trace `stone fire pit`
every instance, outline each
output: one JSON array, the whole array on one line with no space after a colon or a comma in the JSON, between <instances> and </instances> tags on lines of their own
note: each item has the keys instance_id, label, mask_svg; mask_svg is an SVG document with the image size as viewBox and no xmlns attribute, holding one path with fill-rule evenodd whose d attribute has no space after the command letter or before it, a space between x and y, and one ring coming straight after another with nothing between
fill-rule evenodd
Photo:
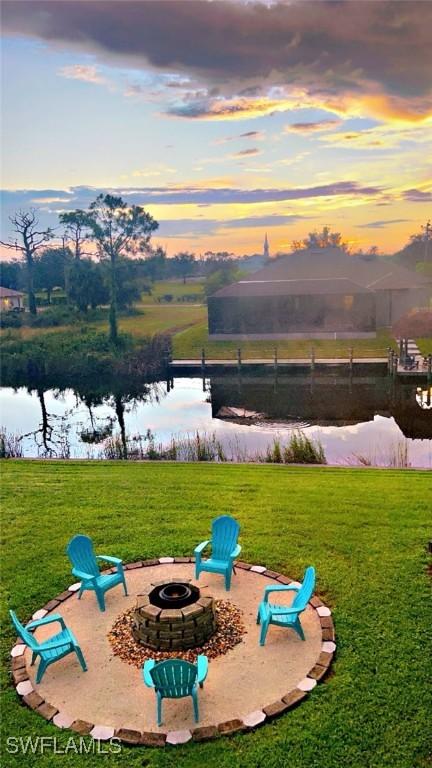
<instances>
[{"instance_id":1,"label":"stone fire pit","mask_svg":"<svg viewBox=\"0 0 432 768\"><path fill-rule=\"evenodd\" d=\"M216 618L214 600L212 596L201 596L200 589L189 581L170 580L150 585L137 599L132 629L133 636L136 641L154 650L160 651L175 650L186 650L201 646L213 635L216 629Z\"/></svg>"}]
</instances>

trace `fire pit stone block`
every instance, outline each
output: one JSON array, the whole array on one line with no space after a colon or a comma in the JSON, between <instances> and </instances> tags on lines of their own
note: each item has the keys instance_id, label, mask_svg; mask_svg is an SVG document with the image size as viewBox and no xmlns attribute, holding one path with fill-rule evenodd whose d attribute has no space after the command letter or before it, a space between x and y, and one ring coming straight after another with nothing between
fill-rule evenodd
<instances>
[{"instance_id":1,"label":"fire pit stone block","mask_svg":"<svg viewBox=\"0 0 432 768\"><path fill-rule=\"evenodd\" d=\"M152 594L156 587L162 587L176 580L155 583L138 596L134 616L132 631L133 636L136 641L154 650L189 650L203 645L214 633L216 629L216 617L214 599L209 596L203 596L198 592L196 599L193 603L182 608L160 608L152 604Z\"/></svg>"}]
</instances>

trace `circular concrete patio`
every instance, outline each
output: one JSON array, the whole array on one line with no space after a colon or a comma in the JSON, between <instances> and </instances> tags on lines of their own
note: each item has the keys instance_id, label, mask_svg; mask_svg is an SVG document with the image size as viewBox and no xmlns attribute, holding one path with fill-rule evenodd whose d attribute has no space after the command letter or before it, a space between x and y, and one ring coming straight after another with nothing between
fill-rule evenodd
<instances>
[{"instance_id":1,"label":"circular concrete patio","mask_svg":"<svg viewBox=\"0 0 432 768\"><path fill-rule=\"evenodd\" d=\"M300 701L326 673L335 650L334 633L330 612L316 596L301 617L306 639L302 641L294 631L270 626L264 648L259 645L259 628L256 624L256 611L266 585L290 582L288 578L259 566L239 563L230 592L226 593L221 576L203 573L198 584L216 599L228 599L241 609L246 630L241 642L224 655L210 660L208 676L203 689L199 691L200 723L194 724L191 699L163 700L163 726L156 726L156 705L154 692L144 686L140 670L116 657L107 637L117 617L135 605L137 595L151 583L165 579L193 580L194 567L192 562L174 562L174 558L162 558L158 561L149 561L126 566L129 596L125 598L121 585L106 593L106 612L99 612L94 593L87 592L78 601L75 585L35 614L36 619L47 609L61 614L81 645L89 670L82 672L75 655L71 654L49 667L40 684L35 683L36 666L30 667L30 652L18 643L12 651L14 676L18 692L27 704L60 727L69 727L80 733L89 733L95 738L107 738L117 735L127 743L144 744L184 743L192 738L199 740L252 728L282 713ZM55 624L36 629L35 636L41 641L52 635ZM290 604L294 592L278 594L278 602Z\"/></svg>"}]
</instances>

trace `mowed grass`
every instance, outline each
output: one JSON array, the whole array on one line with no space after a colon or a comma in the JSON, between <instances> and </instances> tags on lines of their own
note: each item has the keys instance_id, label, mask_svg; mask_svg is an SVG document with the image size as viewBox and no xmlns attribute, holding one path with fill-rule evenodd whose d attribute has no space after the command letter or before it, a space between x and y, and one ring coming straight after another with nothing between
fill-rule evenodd
<instances>
[{"instance_id":1,"label":"mowed grass","mask_svg":"<svg viewBox=\"0 0 432 768\"><path fill-rule=\"evenodd\" d=\"M131 560L166 555L188 555L209 533L211 518L228 511L241 521L242 558L301 578L305 567L313 563L317 570L317 590L332 609L337 635L337 653L332 675L296 709L256 732L218 741L157 750L124 747L120 755L110 754L110 766L125 768L241 768L427 768L430 764L430 718L432 699L429 681L432 623L426 542L430 538L431 482L429 473L416 471L229 465L9 461L2 464L3 524L3 585L2 628L3 736L56 736L58 750L66 747L72 732L60 731L21 705L9 679L9 651L14 638L6 609L12 606L24 620L73 581L65 551L68 539L78 531L92 536L97 550ZM5 766L80 768L100 765L101 755L54 754L14 755L3 752ZM226 696L236 680L226 680ZM254 669L250 668L250 683L253 687Z\"/></svg>"},{"instance_id":2,"label":"mowed grass","mask_svg":"<svg viewBox=\"0 0 432 768\"><path fill-rule=\"evenodd\" d=\"M422 354L425 355L432 354L432 337L428 338L416 338L416 342L419 349Z\"/></svg>"},{"instance_id":3,"label":"mowed grass","mask_svg":"<svg viewBox=\"0 0 432 768\"><path fill-rule=\"evenodd\" d=\"M143 314L119 318L119 326L120 330L137 337L142 337L159 333L167 333L174 334L181 330L201 321L205 315L205 307L201 306L191 306L187 304L174 305L147 305L143 307ZM98 324L97 328L102 328Z\"/></svg>"},{"instance_id":4,"label":"mowed grass","mask_svg":"<svg viewBox=\"0 0 432 768\"><path fill-rule=\"evenodd\" d=\"M198 322L202 322L206 314L206 307L183 304L172 305L168 304L138 305L141 314L126 316L119 315L119 329L139 338L159 333L167 333L174 334ZM108 330L108 320L99 322L79 323L71 325L64 325L51 328L31 328L25 327L18 329L5 329L1 331L0 338L4 339L9 337L26 340L48 333L64 332L79 333L83 325L89 329Z\"/></svg>"},{"instance_id":5,"label":"mowed grass","mask_svg":"<svg viewBox=\"0 0 432 768\"><path fill-rule=\"evenodd\" d=\"M186 295L190 296L195 295L197 303L201 303L204 299L204 280L199 280L187 281L184 284L182 280L168 281L170 280L160 281L156 281L151 285L152 291L151 295L143 294L142 298L143 304L152 303L159 303L158 301L162 296L169 295L173 296L173 302L181 301L181 297Z\"/></svg>"},{"instance_id":6,"label":"mowed grass","mask_svg":"<svg viewBox=\"0 0 432 768\"><path fill-rule=\"evenodd\" d=\"M232 359L237 357L237 348L241 347L242 358L273 358L276 347L279 359L286 358L308 358L314 346L316 358L349 358L349 348L353 347L355 358L387 358L387 347L392 346L396 349L397 345L394 339L387 330L380 330L375 339L316 340L312 339L298 340L256 341L217 341L209 340L207 322L202 322L176 335L173 341L173 358L178 359L193 359L201 357L201 351L204 347L207 359Z\"/></svg>"}]
</instances>

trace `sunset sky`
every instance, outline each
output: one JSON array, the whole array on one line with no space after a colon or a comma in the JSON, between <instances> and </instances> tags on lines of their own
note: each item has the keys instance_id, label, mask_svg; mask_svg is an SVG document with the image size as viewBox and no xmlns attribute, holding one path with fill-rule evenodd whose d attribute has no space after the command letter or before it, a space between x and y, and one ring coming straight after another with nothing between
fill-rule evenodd
<instances>
[{"instance_id":1,"label":"sunset sky","mask_svg":"<svg viewBox=\"0 0 432 768\"><path fill-rule=\"evenodd\" d=\"M15 0L3 3L3 35L2 238L11 233L7 217L18 208L38 207L43 224L56 225L59 211L86 206L102 190L118 189L126 201L142 204L161 223L154 239L172 254L183 248L193 251L228 250L239 254L260 252L266 230L272 253L288 249L292 240L326 224L339 231L356 247L378 246L384 252L397 251L432 213L432 3L411 1L258 2L187 0L144 2L93 0Z\"/></svg>"}]
</instances>

